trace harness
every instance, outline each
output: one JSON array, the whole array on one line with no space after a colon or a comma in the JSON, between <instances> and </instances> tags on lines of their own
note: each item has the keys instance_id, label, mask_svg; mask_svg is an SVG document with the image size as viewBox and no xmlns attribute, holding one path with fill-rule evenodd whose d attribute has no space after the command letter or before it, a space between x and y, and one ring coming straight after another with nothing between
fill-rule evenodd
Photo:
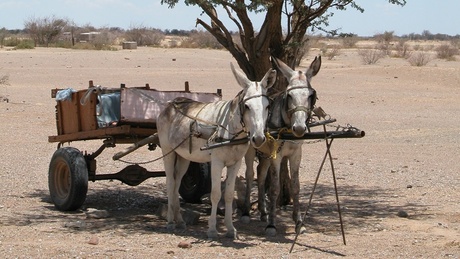
<instances>
[{"instance_id":1,"label":"harness","mask_svg":"<svg viewBox=\"0 0 460 259\"><path fill-rule=\"evenodd\" d=\"M227 118L226 116L230 110L226 111L221 111L230 104L232 103L228 102L224 105L222 105L218 112L222 114L218 119L217 122L206 120L199 117L199 115L203 110L207 104L206 104L199 110L195 116L193 116L183 111L179 106L177 101L173 101L172 104L176 111L180 113L184 116L192 120L190 124L190 151L191 149L191 136L193 136L201 138L206 139L202 134L197 128L198 122L203 123L199 126L208 125L215 128L214 132L208 139L208 143L215 142L222 142L232 140L236 140L235 144L243 144L247 142L247 137L240 139L235 139L242 133L249 134L243 118L246 110L245 104L247 101L255 98L264 97L268 99L268 96L261 94L250 96L243 99L242 93L245 91L243 90L237 94L238 101L237 105L238 105L237 111L238 110L240 117L240 122L242 129L237 132L230 132L228 128L221 123ZM230 138L224 138L223 136L219 136L219 128L229 133L228 134L234 136ZM231 113L228 118L231 120L235 113ZM193 102L193 100L188 100L186 101ZM246 139L246 141L238 141Z\"/></svg>"},{"instance_id":2,"label":"harness","mask_svg":"<svg viewBox=\"0 0 460 259\"><path fill-rule=\"evenodd\" d=\"M279 133L286 132L290 132L289 125L291 121L292 116L295 112L302 111L306 112L308 115L313 109L303 105L296 106L296 107L288 110L288 103L287 101L289 92L296 89L310 89L314 92L307 98L311 98L310 103L311 107L314 107L317 99L316 91L312 87L308 85L309 86L295 86L288 89L283 93L281 100L281 116L283 125L278 130ZM282 135L278 134L278 139L273 138L268 132L267 134L267 143L269 146L270 154L266 154L260 151L261 150L256 150L256 153L259 157L267 159L276 159L277 154L280 152L286 141L284 140L280 141L279 137ZM271 113L273 113L274 107L271 109Z\"/></svg>"}]
</instances>

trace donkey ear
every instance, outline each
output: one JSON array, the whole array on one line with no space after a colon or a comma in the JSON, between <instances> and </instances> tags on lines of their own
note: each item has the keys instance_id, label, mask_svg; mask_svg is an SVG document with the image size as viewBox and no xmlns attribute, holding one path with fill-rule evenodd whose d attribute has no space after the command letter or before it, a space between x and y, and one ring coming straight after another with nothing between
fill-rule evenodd
<instances>
[{"instance_id":1,"label":"donkey ear","mask_svg":"<svg viewBox=\"0 0 460 259\"><path fill-rule=\"evenodd\" d=\"M262 86L267 89L273 86L276 81L277 77L277 73L276 70L272 69L269 69L265 75L262 79L261 82Z\"/></svg>"},{"instance_id":2,"label":"donkey ear","mask_svg":"<svg viewBox=\"0 0 460 259\"><path fill-rule=\"evenodd\" d=\"M244 73L240 71L235 69L234 65L231 62L230 64L231 68L234 75L238 83L241 87L246 88L249 84L250 86L251 81L248 79Z\"/></svg>"},{"instance_id":3,"label":"donkey ear","mask_svg":"<svg viewBox=\"0 0 460 259\"><path fill-rule=\"evenodd\" d=\"M315 76L319 71L321 67L321 57L320 55L316 57L315 58L313 62L312 62L310 66L307 70L306 72L307 78L311 78Z\"/></svg>"},{"instance_id":4,"label":"donkey ear","mask_svg":"<svg viewBox=\"0 0 460 259\"><path fill-rule=\"evenodd\" d=\"M279 59L274 57L273 58L274 62L280 71L281 71L285 78L289 80L293 75L294 72L296 72L287 65Z\"/></svg>"}]
</instances>

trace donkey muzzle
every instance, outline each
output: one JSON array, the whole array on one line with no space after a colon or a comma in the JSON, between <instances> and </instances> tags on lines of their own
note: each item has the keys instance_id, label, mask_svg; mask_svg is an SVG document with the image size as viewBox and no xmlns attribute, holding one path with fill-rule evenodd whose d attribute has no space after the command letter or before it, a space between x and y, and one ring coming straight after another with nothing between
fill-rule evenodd
<instances>
[{"instance_id":1,"label":"donkey muzzle","mask_svg":"<svg viewBox=\"0 0 460 259\"><path fill-rule=\"evenodd\" d=\"M256 148L258 148L262 146L265 142L266 141L266 137L263 135L254 135L250 140L252 145Z\"/></svg>"}]
</instances>

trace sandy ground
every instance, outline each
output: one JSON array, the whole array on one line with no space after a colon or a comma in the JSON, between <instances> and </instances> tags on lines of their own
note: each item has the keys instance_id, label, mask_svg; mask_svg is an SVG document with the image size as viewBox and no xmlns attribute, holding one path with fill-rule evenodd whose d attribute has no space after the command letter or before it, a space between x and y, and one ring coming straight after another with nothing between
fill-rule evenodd
<instances>
[{"instance_id":1,"label":"sandy ground","mask_svg":"<svg viewBox=\"0 0 460 259\"><path fill-rule=\"evenodd\" d=\"M215 92L218 87L223 89L225 99L231 99L239 90L229 67L232 58L227 52L210 50L139 48L135 50L93 51L37 48L33 50L0 50L0 76L8 74L10 86L0 85L0 96L8 98L9 102L0 102L0 137L1 141L0 172L0 252L3 258L183 258L315 258L347 256L353 258L460 258L460 181L458 160L460 156L460 62L434 59L426 67L412 67L403 59L384 58L377 65L362 65L356 50L344 50L333 60L324 59L322 69L313 82L319 98L318 104L341 125L350 124L365 131L366 137L359 139L338 139L333 142L332 151L338 182L338 187L346 238L346 246L342 240L336 207L330 166L326 166L321 175L307 222L308 233L299 236L292 253L288 253L295 237L290 206L279 211L279 234L271 239L264 236L264 225L255 211L250 226L234 221L240 237L237 241L225 238L222 216L218 221L221 237L211 242L206 236L208 214L210 209L208 205L186 205L201 214L200 222L181 233L167 233L165 220L154 214L160 205L166 203L164 178L149 179L137 187L131 187L116 181L90 182L87 199L82 209L75 212L61 212L56 210L49 197L48 184L48 164L57 144L48 143L48 136L56 134L55 113L55 100L50 97L50 89L58 87L86 88L89 80L106 87L118 87L121 82L129 86L149 85L160 90L182 90L185 81L189 81L192 91ZM325 143L304 144L301 181L301 203L305 209L325 148ZM127 165L110 159L117 149L104 151L98 160L98 172L117 172ZM149 152L142 149L125 158L132 161L146 161L160 156L160 151ZM97 141L69 143L83 151L94 152L103 142ZM88 217L85 213L92 210L104 212L103 218ZM148 169L162 170L162 161L147 165ZM312 50L301 68L308 66L316 52ZM177 247L182 241L192 246L188 248Z\"/></svg>"}]
</instances>

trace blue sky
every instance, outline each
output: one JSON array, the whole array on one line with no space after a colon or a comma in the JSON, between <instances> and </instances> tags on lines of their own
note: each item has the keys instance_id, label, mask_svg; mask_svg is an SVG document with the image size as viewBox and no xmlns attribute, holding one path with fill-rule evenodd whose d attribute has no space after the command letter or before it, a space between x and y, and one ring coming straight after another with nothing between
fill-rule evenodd
<instances>
[{"instance_id":1,"label":"blue sky","mask_svg":"<svg viewBox=\"0 0 460 259\"><path fill-rule=\"evenodd\" d=\"M195 20L200 16L201 12L199 8L181 4L173 9L161 4L159 0L29 0L0 0L0 28L4 27L8 29L23 29L25 21L31 18L42 18L54 15L59 18L67 18L82 26L88 24L98 27L119 27L127 29L131 27L143 26L161 29L179 29L188 30L195 29ZM397 35L413 33L421 33L424 29L434 33L441 33L453 35L460 34L460 0L408 0L405 8L389 4L387 0L356 0L366 10L363 14L351 8L345 11L337 11L331 20L330 29L341 28L341 32L349 32L364 36L370 36L387 31L393 31ZM252 18L259 27L263 17L257 16ZM230 30L237 29L226 20ZM203 15L201 19L208 20ZM226 14L221 13L221 18Z\"/></svg>"}]
</instances>

